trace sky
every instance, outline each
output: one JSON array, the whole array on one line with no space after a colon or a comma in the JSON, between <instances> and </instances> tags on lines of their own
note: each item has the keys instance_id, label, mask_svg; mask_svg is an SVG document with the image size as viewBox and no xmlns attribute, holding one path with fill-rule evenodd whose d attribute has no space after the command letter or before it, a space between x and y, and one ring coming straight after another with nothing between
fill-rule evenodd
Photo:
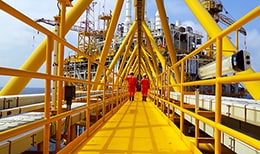
<instances>
[{"instance_id":1,"label":"sky","mask_svg":"<svg viewBox=\"0 0 260 154\"><path fill-rule=\"evenodd\" d=\"M19 68L41 42L46 37L36 30L22 23L0 10L0 35L1 33L0 42L0 67ZM4 0L4 2L22 12L34 20L41 18L49 19L52 20L54 16L58 14L57 1L55 0L25 0L21 1L13 0ZM244 26L247 32L248 36L241 36L239 44L240 49L245 49L250 52L253 69L258 72L260 71L260 25L260 20L258 17L256 20ZM183 0L165 0L165 6L167 15L170 23L175 23L177 19L184 25L192 26L194 30L201 32L206 34L202 27L187 6ZM252 0L248 1L244 0L222 0L225 12L222 13L236 21L260 4L260 0ZM99 3L95 7L95 14L99 14L102 12L109 13L110 10L113 10L116 0L95 0ZM154 19L157 9L155 0L147 0L147 15L148 19ZM69 32L66 36L66 40L77 47L77 32ZM32 80L27 87L43 87L44 83L38 80ZM0 87L5 85L9 78L10 77L0 76ZM120 17L119 23L124 22L125 14L124 10L125 4ZM40 24L51 30L54 27L44 24ZM86 20L82 16L76 24L79 25L80 21ZM69 56L73 52L67 51L64 56ZM40 70L40 72L44 72L44 65ZM227 27L222 26L223 29ZM228 11L228 14L224 13ZM75 0L72 2L75 3Z\"/></svg>"}]
</instances>

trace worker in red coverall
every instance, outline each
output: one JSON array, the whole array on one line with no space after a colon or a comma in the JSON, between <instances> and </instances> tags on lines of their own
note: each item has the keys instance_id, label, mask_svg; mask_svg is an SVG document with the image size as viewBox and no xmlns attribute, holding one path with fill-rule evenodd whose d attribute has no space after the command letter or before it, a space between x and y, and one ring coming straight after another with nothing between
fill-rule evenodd
<instances>
[{"instance_id":1,"label":"worker in red coverall","mask_svg":"<svg viewBox=\"0 0 260 154\"><path fill-rule=\"evenodd\" d=\"M142 87L142 101L146 101L148 90L150 86L150 83L148 78L146 76L146 72L145 74L144 72L143 77L140 82L140 83Z\"/></svg>"},{"instance_id":2,"label":"worker in red coverall","mask_svg":"<svg viewBox=\"0 0 260 154\"><path fill-rule=\"evenodd\" d=\"M136 77L134 76L134 72L132 71L131 70L130 74L124 79L128 81L128 93L130 101L134 101L134 97L136 89L137 81Z\"/></svg>"}]
</instances>

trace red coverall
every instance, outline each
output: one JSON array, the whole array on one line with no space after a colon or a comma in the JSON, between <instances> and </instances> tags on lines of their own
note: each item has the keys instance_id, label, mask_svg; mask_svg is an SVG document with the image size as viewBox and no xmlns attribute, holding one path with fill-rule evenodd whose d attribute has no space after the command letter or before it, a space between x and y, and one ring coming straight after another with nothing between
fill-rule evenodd
<instances>
[{"instance_id":1,"label":"red coverall","mask_svg":"<svg viewBox=\"0 0 260 154\"><path fill-rule=\"evenodd\" d=\"M137 80L135 76L134 75L130 75L128 76L124 79L128 81L128 89L129 95L128 93L130 100L134 101L132 100L134 100L134 96L136 89Z\"/></svg>"},{"instance_id":2,"label":"red coverall","mask_svg":"<svg viewBox=\"0 0 260 154\"><path fill-rule=\"evenodd\" d=\"M146 78L141 79L140 83L142 86L142 91L143 101L146 101L146 99L149 87L150 86L149 79L145 77Z\"/></svg>"}]
</instances>

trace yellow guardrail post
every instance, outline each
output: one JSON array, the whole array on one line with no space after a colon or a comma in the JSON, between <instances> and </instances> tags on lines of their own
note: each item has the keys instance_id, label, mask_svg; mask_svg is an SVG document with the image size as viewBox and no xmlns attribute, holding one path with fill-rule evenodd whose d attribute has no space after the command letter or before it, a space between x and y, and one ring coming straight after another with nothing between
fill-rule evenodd
<instances>
[{"instance_id":1,"label":"yellow guardrail post","mask_svg":"<svg viewBox=\"0 0 260 154\"><path fill-rule=\"evenodd\" d=\"M181 63L181 84L180 82L181 86L181 90L180 101L180 107L183 108L184 106L184 84L183 86L184 80L185 71L184 68L185 63L183 60ZM182 132L183 134L184 128L184 113L183 111L179 111L181 112L180 115L180 124L181 138L183 137Z\"/></svg>"},{"instance_id":2,"label":"yellow guardrail post","mask_svg":"<svg viewBox=\"0 0 260 154\"><path fill-rule=\"evenodd\" d=\"M91 92L91 79L92 81L91 76L91 63L92 63L91 59L88 59L88 76L87 83L88 81L87 86L87 95L86 110L86 124L87 136L89 136L90 120L90 108L91 96L90 98Z\"/></svg>"},{"instance_id":3,"label":"yellow guardrail post","mask_svg":"<svg viewBox=\"0 0 260 154\"><path fill-rule=\"evenodd\" d=\"M199 132L200 130L199 125L199 121L196 117L195 119L195 143L196 147L199 147L199 143L198 139L200 134ZM196 102L195 107L195 112L198 116L199 106L199 91L198 88L195 92L195 104Z\"/></svg>"},{"instance_id":4,"label":"yellow guardrail post","mask_svg":"<svg viewBox=\"0 0 260 154\"><path fill-rule=\"evenodd\" d=\"M217 79L222 77L222 37L218 37L216 41L216 47L217 45L216 54L216 80L217 78L215 85L216 85L215 92L216 101L215 108L215 123L217 124L221 124L222 119L221 118L222 114L221 113L221 105L222 87L222 83L218 81L219 80ZM217 154L221 154L221 130L220 130L215 127L215 132L214 136L215 140L215 153Z\"/></svg>"}]
</instances>

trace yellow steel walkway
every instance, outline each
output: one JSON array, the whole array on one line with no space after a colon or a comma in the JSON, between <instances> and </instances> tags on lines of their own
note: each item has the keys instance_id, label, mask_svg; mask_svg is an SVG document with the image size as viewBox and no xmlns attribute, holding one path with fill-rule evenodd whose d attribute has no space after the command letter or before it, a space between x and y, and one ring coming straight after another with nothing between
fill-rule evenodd
<instances>
[{"instance_id":1,"label":"yellow steel walkway","mask_svg":"<svg viewBox=\"0 0 260 154\"><path fill-rule=\"evenodd\" d=\"M192 153L188 147L179 137L178 133L174 131L173 127L168 124L168 122L158 110L154 104L151 101L143 102L142 101L140 93L136 93L135 101L131 102L130 101L126 102L116 114L112 117L92 136L86 141L82 144L74 151L71 153L136 153L155 153L172 154L176 153L181 154L188 154Z\"/></svg>"}]
</instances>

